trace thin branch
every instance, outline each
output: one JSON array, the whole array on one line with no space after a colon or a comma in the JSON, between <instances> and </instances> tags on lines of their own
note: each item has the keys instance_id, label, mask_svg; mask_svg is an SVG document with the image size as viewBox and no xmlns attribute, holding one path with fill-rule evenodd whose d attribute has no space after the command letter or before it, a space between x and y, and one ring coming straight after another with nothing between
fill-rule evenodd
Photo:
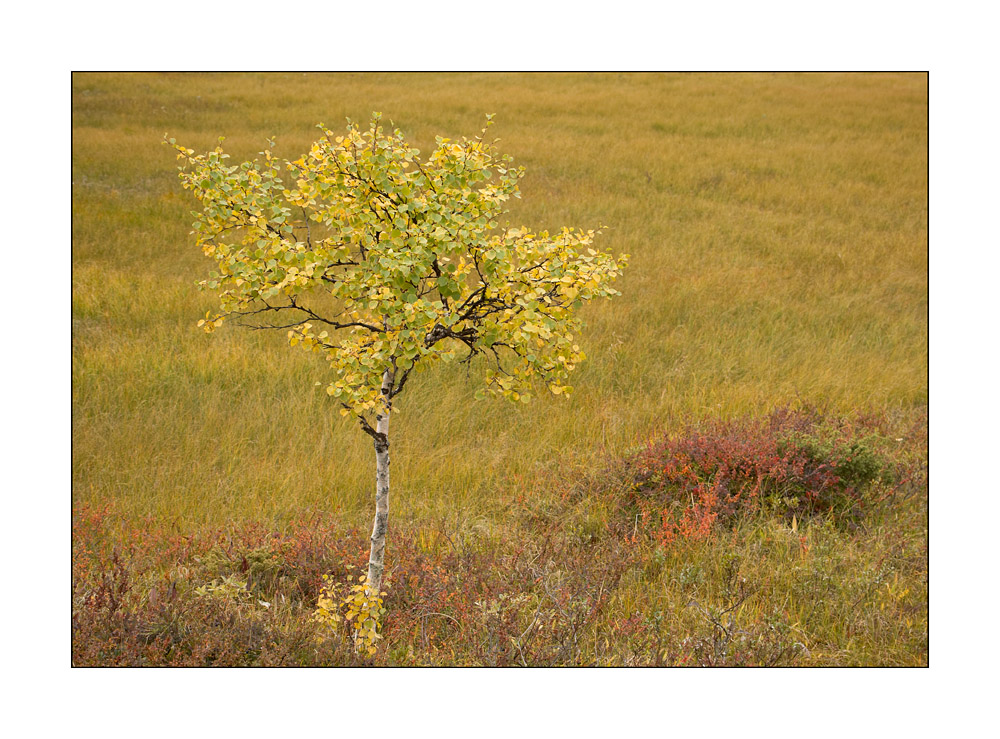
<instances>
[{"instance_id":1,"label":"thin branch","mask_svg":"<svg viewBox=\"0 0 1000 739\"><path fill-rule=\"evenodd\" d=\"M295 296L288 296L292 307L307 314L314 320L332 326L336 329L354 327L359 327L364 328L374 333L379 333L380 329L373 325L358 321L341 322L331 321L320 316L310 309L300 305L296 301Z\"/></svg>"},{"instance_id":2,"label":"thin branch","mask_svg":"<svg viewBox=\"0 0 1000 739\"><path fill-rule=\"evenodd\" d=\"M333 327L335 330L356 327L365 329L373 333L380 333L380 329L376 326L360 321L340 321L330 320L319 315L311 309L297 303L295 296L289 296L290 305L272 305L264 301L264 307L250 310L234 311L226 315L235 315L242 319L268 312L277 312L293 310L306 314L307 318L281 325L268 324L256 325L241 323L246 327L257 330L266 329L273 329L277 330L292 328L303 325L311 320Z\"/></svg>"},{"instance_id":3,"label":"thin branch","mask_svg":"<svg viewBox=\"0 0 1000 739\"><path fill-rule=\"evenodd\" d=\"M388 439L386 434L378 432L363 416L359 415L358 418L359 424L364 432L373 438L377 445L388 445ZM341 404L346 408L351 409L345 404Z\"/></svg>"},{"instance_id":4,"label":"thin branch","mask_svg":"<svg viewBox=\"0 0 1000 739\"><path fill-rule=\"evenodd\" d=\"M305 225L307 232L307 243L310 249L312 249L311 234L311 228L309 222L309 217L305 210L305 208L300 206L300 210L302 210Z\"/></svg>"},{"instance_id":5,"label":"thin branch","mask_svg":"<svg viewBox=\"0 0 1000 739\"><path fill-rule=\"evenodd\" d=\"M401 393L413 368L411 368L403 372L396 387L390 391L389 396L390 399Z\"/></svg>"}]
</instances>

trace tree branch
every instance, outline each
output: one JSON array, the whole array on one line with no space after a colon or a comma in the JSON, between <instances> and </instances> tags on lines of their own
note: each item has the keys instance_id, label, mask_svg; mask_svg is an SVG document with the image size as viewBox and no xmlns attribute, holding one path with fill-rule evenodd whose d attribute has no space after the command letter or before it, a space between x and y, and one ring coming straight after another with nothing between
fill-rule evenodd
<instances>
[{"instance_id":1,"label":"tree branch","mask_svg":"<svg viewBox=\"0 0 1000 739\"><path fill-rule=\"evenodd\" d=\"M385 434L379 432L369 424L369 422L364 417L359 415L358 418L359 424L364 432L373 438L376 444L388 445L388 440ZM346 408L351 409L345 404L341 404Z\"/></svg>"},{"instance_id":2,"label":"tree branch","mask_svg":"<svg viewBox=\"0 0 1000 739\"><path fill-rule=\"evenodd\" d=\"M258 330L263 329L285 329L303 325L311 320L339 329L355 327L364 328L373 333L380 333L380 328L360 321L333 321L320 316L310 309L298 304L294 296L289 296L290 305L273 306L265 302L265 307L246 311L235 311L231 314L244 318L267 312L277 312L291 310L296 310L306 314L308 318L283 325L253 325L243 324L250 328Z\"/></svg>"},{"instance_id":3,"label":"tree branch","mask_svg":"<svg viewBox=\"0 0 1000 739\"><path fill-rule=\"evenodd\" d=\"M402 374L396 387L390 391L389 395L390 399L401 393L412 370L412 367Z\"/></svg>"}]
</instances>

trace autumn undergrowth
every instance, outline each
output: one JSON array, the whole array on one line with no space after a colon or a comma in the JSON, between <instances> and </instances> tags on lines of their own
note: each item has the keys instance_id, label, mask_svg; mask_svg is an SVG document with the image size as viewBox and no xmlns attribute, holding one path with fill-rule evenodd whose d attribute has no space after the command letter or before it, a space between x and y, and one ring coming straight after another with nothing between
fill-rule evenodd
<instances>
[{"instance_id":1,"label":"autumn undergrowth","mask_svg":"<svg viewBox=\"0 0 1000 739\"><path fill-rule=\"evenodd\" d=\"M73 664L422 665L926 665L927 89L924 75L166 75L78 74L73 77L73 287L72 304ZM615 302L587 308L573 398L539 396L524 408L473 399L477 387L459 366L413 377L394 415L386 593L372 656L341 608L367 557L375 469L370 439L343 420L315 382L326 380L323 364L287 347L285 337L229 328L207 337L194 326L214 302L194 287L211 267L189 239L192 204L177 185L175 162L160 142L166 130L201 151L223 136L235 160L253 157L273 135L280 156L298 156L314 138L317 121L337 129L347 116L362 121L379 109L419 148L478 129L492 111L502 149L528 170L509 220L542 228L605 226L603 247L633 256ZM325 575L335 584L340 621L314 619Z\"/></svg>"},{"instance_id":2,"label":"autumn undergrowth","mask_svg":"<svg viewBox=\"0 0 1000 739\"><path fill-rule=\"evenodd\" d=\"M654 439L628 456L605 459L602 467L514 485L505 509L488 518L404 522L393 527L383 594L378 601L366 599L361 572L367 557L367 536L339 519L314 515L294 522L283 531L248 525L178 537L150 524L123 539L112 522L114 509L81 507L74 518L73 660L78 665L349 665L631 666L918 665L925 662L927 615L925 517L926 467L912 452L926 443L921 422L904 428L878 418L836 422L803 412L778 412L768 418L686 428L667 439ZM705 490L727 488L735 494L717 497L711 512ZM653 473L651 469L691 469L680 477Z\"/></svg>"}]
</instances>

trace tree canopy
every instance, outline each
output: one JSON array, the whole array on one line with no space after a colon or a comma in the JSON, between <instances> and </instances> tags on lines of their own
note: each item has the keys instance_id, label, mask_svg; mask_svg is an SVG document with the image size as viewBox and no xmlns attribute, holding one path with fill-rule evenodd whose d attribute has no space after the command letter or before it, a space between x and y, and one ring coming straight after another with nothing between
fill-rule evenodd
<instances>
[{"instance_id":1,"label":"tree canopy","mask_svg":"<svg viewBox=\"0 0 1000 739\"><path fill-rule=\"evenodd\" d=\"M256 327L287 330L289 343L324 355L334 373L325 390L342 404L342 413L361 419L387 411L411 374L440 361L486 359L484 391L525 403L541 385L556 394L569 393L568 375L585 357L576 340L581 324L575 311L584 301L619 294L611 287L628 260L593 248L596 232L565 228L553 234L500 224L508 199L520 196L518 184L525 171L486 139L492 116L478 137L456 141L437 136L435 150L423 161L397 128L389 132L375 113L366 131L350 121L344 136L319 125L323 135L296 161L278 160L272 138L259 159L232 166L221 145L202 155L167 139L179 154L182 186L193 191L203 206L193 225L197 243L216 263L216 271L199 284L220 294L221 309L198 323L211 332L233 317ZM387 369L392 380L386 393L382 386ZM279 175L289 172L288 185Z\"/></svg>"}]
</instances>

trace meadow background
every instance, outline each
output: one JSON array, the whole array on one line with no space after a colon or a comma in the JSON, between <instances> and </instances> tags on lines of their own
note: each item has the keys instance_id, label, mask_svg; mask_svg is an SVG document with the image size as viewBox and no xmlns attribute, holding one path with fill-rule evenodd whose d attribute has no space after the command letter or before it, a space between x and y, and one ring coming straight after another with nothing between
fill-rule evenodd
<instances>
[{"instance_id":1,"label":"meadow background","mask_svg":"<svg viewBox=\"0 0 1000 739\"><path fill-rule=\"evenodd\" d=\"M180 188L164 132L200 152L223 136L234 162L255 156L274 135L279 155L294 160L315 139L317 122L335 129L379 110L426 153L436 136L474 136L493 112L502 149L528 170L509 221L536 229L605 227L602 246L632 256L615 300L587 307L581 345L589 358L575 373L571 400L544 395L525 407L472 399L478 384L459 367L413 377L394 415L388 565L397 569L379 664L926 664L926 510L927 300L927 76L922 74L75 74L73 78L72 462L74 527L74 661L79 664L353 664L367 662L335 639L318 645L309 616L320 574L362 564L372 508L374 464L370 439L340 417L320 387L326 366L275 336L231 327L208 337L194 326L215 301L194 286L211 268L189 235L195 201ZM746 430L778 409L802 410L866 437L873 453L902 472L872 492L863 516L820 515L801 522L762 509L708 538L667 543L620 521L624 462L648 441L731 421ZM475 579L482 570L509 573L508 580Z\"/></svg>"}]
</instances>

